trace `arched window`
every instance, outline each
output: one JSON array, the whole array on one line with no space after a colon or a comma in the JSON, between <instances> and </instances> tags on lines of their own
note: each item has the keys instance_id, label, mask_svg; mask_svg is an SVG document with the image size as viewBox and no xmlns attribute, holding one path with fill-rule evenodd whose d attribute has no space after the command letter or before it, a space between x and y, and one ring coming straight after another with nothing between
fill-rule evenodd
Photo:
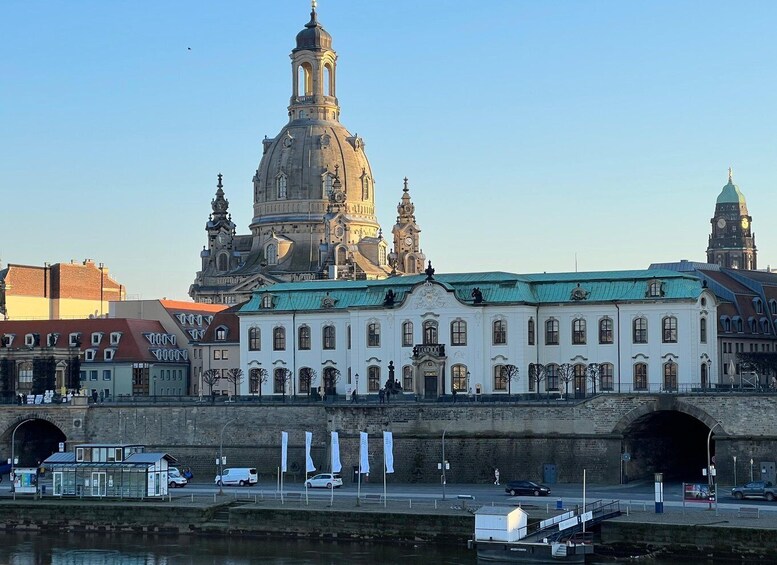
<instances>
[{"instance_id":1,"label":"arched window","mask_svg":"<svg viewBox=\"0 0 777 565\"><path fill-rule=\"evenodd\" d=\"M261 381L260 369L251 369L249 372L249 394L256 394L260 393Z\"/></svg>"},{"instance_id":2,"label":"arched window","mask_svg":"<svg viewBox=\"0 0 777 565\"><path fill-rule=\"evenodd\" d=\"M677 343L677 318L673 316L667 316L662 319L662 343Z\"/></svg>"},{"instance_id":3,"label":"arched window","mask_svg":"<svg viewBox=\"0 0 777 565\"><path fill-rule=\"evenodd\" d=\"M707 321L705 317L701 317L703 318L700 318L700 343L707 343Z\"/></svg>"},{"instance_id":4,"label":"arched window","mask_svg":"<svg viewBox=\"0 0 777 565\"><path fill-rule=\"evenodd\" d=\"M451 324L451 345L456 346L465 346L467 343L467 325L465 321L461 320L454 320Z\"/></svg>"},{"instance_id":5,"label":"arched window","mask_svg":"<svg viewBox=\"0 0 777 565\"><path fill-rule=\"evenodd\" d=\"M221 272L226 272L228 269L228 254L224 253L220 253L217 258L217 270Z\"/></svg>"},{"instance_id":6,"label":"arched window","mask_svg":"<svg viewBox=\"0 0 777 565\"><path fill-rule=\"evenodd\" d=\"M273 243L271 243L266 246L265 252L268 265L277 265L278 259L277 246Z\"/></svg>"},{"instance_id":7,"label":"arched window","mask_svg":"<svg viewBox=\"0 0 777 565\"><path fill-rule=\"evenodd\" d=\"M576 397L584 397L587 389L587 380L586 365L579 363L574 365L573 372L574 370L574 385L575 393Z\"/></svg>"},{"instance_id":8,"label":"arched window","mask_svg":"<svg viewBox=\"0 0 777 565\"><path fill-rule=\"evenodd\" d=\"M372 322L367 325L367 347L380 347L380 324L376 322Z\"/></svg>"},{"instance_id":9,"label":"arched window","mask_svg":"<svg viewBox=\"0 0 777 565\"><path fill-rule=\"evenodd\" d=\"M284 175L279 175L276 180L277 194L277 199L281 200L285 200L287 197L287 177Z\"/></svg>"},{"instance_id":10,"label":"arched window","mask_svg":"<svg viewBox=\"0 0 777 565\"><path fill-rule=\"evenodd\" d=\"M599 320L599 344L613 344L613 336L614 326L612 318L606 317Z\"/></svg>"},{"instance_id":11,"label":"arched window","mask_svg":"<svg viewBox=\"0 0 777 565\"><path fill-rule=\"evenodd\" d=\"M382 246L378 246L378 264L384 267L387 263L387 252L386 247Z\"/></svg>"},{"instance_id":12,"label":"arched window","mask_svg":"<svg viewBox=\"0 0 777 565\"><path fill-rule=\"evenodd\" d=\"M274 394L286 394L286 383L287 373L288 369L284 368L277 368L274 370L273 389Z\"/></svg>"},{"instance_id":13,"label":"arched window","mask_svg":"<svg viewBox=\"0 0 777 565\"><path fill-rule=\"evenodd\" d=\"M556 364L548 364L546 367L546 391L555 391L559 390L559 366Z\"/></svg>"},{"instance_id":14,"label":"arched window","mask_svg":"<svg viewBox=\"0 0 777 565\"><path fill-rule=\"evenodd\" d=\"M250 327L248 333L249 351L261 351L261 330L257 327Z\"/></svg>"},{"instance_id":15,"label":"arched window","mask_svg":"<svg viewBox=\"0 0 777 565\"><path fill-rule=\"evenodd\" d=\"M339 370L334 367L325 367L323 370L323 387L325 395L335 395L336 393L337 382L339 379L340 374Z\"/></svg>"},{"instance_id":16,"label":"arched window","mask_svg":"<svg viewBox=\"0 0 777 565\"><path fill-rule=\"evenodd\" d=\"M677 377L678 373L678 364L670 360L663 365L663 390L668 391L677 391L678 387Z\"/></svg>"},{"instance_id":17,"label":"arched window","mask_svg":"<svg viewBox=\"0 0 777 565\"><path fill-rule=\"evenodd\" d=\"M456 364L451 367L451 378L452 390L454 389L459 392L467 392L469 388L467 366L460 364Z\"/></svg>"},{"instance_id":18,"label":"arched window","mask_svg":"<svg viewBox=\"0 0 777 565\"><path fill-rule=\"evenodd\" d=\"M323 329L323 350L334 350L336 347L336 333L334 325L326 325Z\"/></svg>"},{"instance_id":19,"label":"arched window","mask_svg":"<svg viewBox=\"0 0 777 565\"><path fill-rule=\"evenodd\" d=\"M404 391L409 392L413 392L415 389L414 385L413 372L413 366L407 365L403 367L402 373L403 377L402 385Z\"/></svg>"},{"instance_id":20,"label":"arched window","mask_svg":"<svg viewBox=\"0 0 777 565\"><path fill-rule=\"evenodd\" d=\"M535 323L532 317L528 319L527 326L527 339L528 345L535 345Z\"/></svg>"},{"instance_id":21,"label":"arched window","mask_svg":"<svg viewBox=\"0 0 777 565\"><path fill-rule=\"evenodd\" d=\"M273 349L277 351L281 351L286 349L286 342L285 327L276 327L273 331Z\"/></svg>"},{"instance_id":22,"label":"arched window","mask_svg":"<svg viewBox=\"0 0 777 565\"><path fill-rule=\"evenodd\" d=\"M330 63L325 63L323 70L323 94L326 96L334 96L333 92L334 92L333 72Z\"/></svg>"},{"instance_id":23,"label":"arched window","mask_svg":"<svg viewBox=\"0 0 777 565\"><path fill-rule=\"evenodd\" d=\"M709 387L708 378L708 368L707 363L701 363L700 368L700 373L701 389L705 389Z\"/></svg>"},{"instance_id":24,"label":"arched window","mask_svg":"<svg viewBox=\"0 0 777 565\"><path fill-rule=\"evenodd\" d=\"M599 368L600 388L601 391L610 391L614 390L614 366L609 363L602 363Z\"/></svg>"},{"instance_id":25,"label":"arched window","mask_svg":"<svg viewBox=\"0 0 777 565\"><path fill-rule=\"evenodd\" d=\"M644 363L636 363L633 368L633 387L635 391L644 391L648 390L648 380L647 365Z\"/></svg>"},{"instance_id":26,"label":"arched window","mask_svg":"<svg viewBox=\"0 0 777 565\"><path fill-rule=\"evenodd\" d=\"M495 365L493 369L493 391L507 391L507 380L504 365L499 365Z\"/></svg>"},{"instance_id":27,"label":"arched window","mask_svg":"<svg viewBox=\"0 0 777 565\"><path fill-rule=\"evenodd\" d=\"M423 344L428 345L434 345L438 344L438 326L436 321L428 320L423 323Z\"/></svg>"},{"instance_id":28,"label":"arched window","mask_svg":"<svg viewBox=\"0 0 777 565\"><path fill-rule=\"evenodd\" d=\"M648 328L647 323L647 319L643 317L638 317L633 320L633 343L638 344L644 344L648 343L648 333L647 335Z\"/></svg>"},{"instance_id":29,"label":"arched window","mask_svg":"<svg viewBox=\"0 0 777 565\"><path fill-rule=\"evenodd\" d=\"M777 315L777 300L771 299L769 303L770 310L772 315Z\"/></svg>"},{"instance_id":30,"label":"arched window","mask_svg":"<svg viewBox=\"0 0 777 565\"><path fill-rule=\"evenodd\" d=\"M545 341L546 345L559 345L559 324L558 320L552 319L548 319L545 323Z\"/></svg>"},{"instance_id":31,"label":"arched window","mask_svg":"<svg viewBox=\"0 0 777 565\"><path fill-rule=\"evenodd\" d=\"M310 394L312 388L313 370L308 367L302 367L299 371L298 375L299 377L298 381L299 383L299 393Z\"/></svg>"},{"instance_id":32,"label":"arched window","mask_svg":"<svg viewBox=\"0 0 777 565\"><path fill-rule=\"evenodd\" d=\"M311 350L311 331L310 327L306 325L303 325L298 328L298 350Z\"/></svg>"},{"instance_id":33,"label":"arched window","mask_svg":"<svg viewBox=\"0 0 777 565\"><path fill-rule=\"evenodd\" d=\"M585 319L578 318L572 321L572 344L575 345L586 344L586 323Z\"/></svg>"},{"instance_id":34,"label":"arched window","mask_svg":"<svg viewBox=\"0 0 777 565\"><path fill-rule=\"evenodd\" d=\"M312 87L312 68L310 63L304 62L298 68L298 83L297 96L309 96L313 94Z\"/></svg>"},{"instance_id":35,"label":"arched window","mask_svg":"<svg viewBox=\"0 0 777 565\"><path fill-rule=\"evenodd\" d=\"M648 290L648 297L659 297L663 296L663 284L659 281L653 281L649 283Z\"/></svg>"},{"instance_id":36,"label":"arched window","mask_svg":"<svg viewBox=\"0 0 777 565\"><path fill-rule=\"evenodd\" d=\"M502 345L506 344L506 332L507 326L506 321L501 319L493 321L492 335L493 345Z\"/></svg>"},{"instance_id":37,"label":"arched window","mask_svg":"<svg viewBox=\"0 0 777 565\"><path fill-rule=\"evenodd\" d=\"M763 303L761 299L757 297L753 299L753 303L755 311L758 315L763 313Z\"/></svg>"},{"instance_id":38,"label":"arched window","mask_svg":"<svg viewBox=\"0 0 777 565\"><path fill-rule=\"evenodd\" d=\"M325 173L323 180L323 197L328 200L331 197L333 190L334 175L330 173Z\"/></svg>"},{"instance_id":39,"label":"arched window","mask_svg":"<svg viewBox=\"0 0 777 565\"><path fill-rule=\"evenodd\" d=\"M368 388L369 392L377 392L380 390L381 386L380 367L376 366L369 366L368 369Z\"/></svg>"},{"instance_id":40,"label":"arched window","mask_svg":"<svg viewBox=\"0 0 777 565\"><path fill-rule=\"evenodd\" d=\"M369 200L370 190L370 180L369 176L362 176L362 200L366 201Z\"/></svg>"},{"instance_id":41,"label":"arched window","mask_svg":"<svg viewBox=\"0 0 777 565\"><path fill-rule=\"evenodd\" d=\"M402 347L409 347L413 345L413 323L410 321L405 321L402 325Z\"/></svg>"}]
</instances>

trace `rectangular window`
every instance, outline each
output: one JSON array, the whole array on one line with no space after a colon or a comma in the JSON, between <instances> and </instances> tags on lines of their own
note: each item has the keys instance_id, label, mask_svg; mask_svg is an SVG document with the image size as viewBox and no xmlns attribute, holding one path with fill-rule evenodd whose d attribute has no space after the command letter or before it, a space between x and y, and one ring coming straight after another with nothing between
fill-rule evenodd
<instances>
[{"instance_id":1,"label":"rectangular window","mask_svg":"<svg viewBox=\"0 0 777 565\"><path fill-rule=\"evenodd\" d=\"M220 360L221 358L221 350L215 349L213 351L213 360Z\"/></svg>"},{"instance_id":2,"label":"rectangular window","mask_svg":"<svg viewBox=\"0 0 777 565\"><path fill-rule=\"evenodd\" d=\"M261 349L260 331L259 328L253 327L249 329L248 337L249 345L249 351L260 351Z\"/></svg>"},{"instance_id":3,"label":"rectangular window","mask_svg":"<svg viewBox=\"0 0 777 565\"><path fill-rule=\"evenodd\" d=\"M380 325L377 323L369 323L367 329L367 347L380 347Z\"/></svg>"},{"instance_id":4,"label":"rectangular window","mask_svg":"<svg viewBox=\"0 0 777 565\"><path fill-rule=\"evenodd\" d=\"M381 389L380 374L380 368L376 366L369 366L368 369L368 388L369 392L377 392Z\"/></svg>"},{"instance_id":5,"label":"rectangular window","mask_svg":"<svg viewBox=\"0 0 777 565\"><path fill-rule=\"evenodd\" d=\"M309 326L301 326L298 331L298 344L299 350L311 350L311 331Z\"/></svg>"},{"instance_id":6,"label":"rectangular window","mask_svg":"<svg viewBox=\"0 0 777 565\"><path fill-rule=\"evenodd\" d=\"M277 351L281 351L286 349L285 338L285 328L281 327L278 327L273 330L273 349Z\"/></svg>"},{"instance_id":7,"label":"rectangular window","mask_svg":"<svg viewBox=\"0 0 777 565\"><path fill-rule=\"evenodd\" d=\"M546 325L545 339L546 345L559 345L559 324L558 320L551 319L546 321L545 327Z\"/></svg>"},{"instance_id":8,"label":"rectangular window","mask_svg":"<svg viewBox=\"0 0 777 565\"><path fill-rule=\"evenodd\" d=\"M221 359L224 360L228 360L228 350L222 350L221 353Z\"/></svg>"},{"instance_id":9,"label":"rectangular window","mask_svg":"<svg viewBox=\"0 0 777 565\"><path fill-rule=\"evenodd\" d=\"M333 325L328 325L323 327L323 349L328 350L332 350L336 349L335 328Z\"/></svg>"},{"instance_id":10,"label":"rectangular window","mask_svg":"<svg viewBox=\"0 0 777 565\"><path fill-rule=\"evenodd\" d=\"M494 368L494 373L493 377L494 381L494 391L507 391L507 381L503 365L495 365Z\"/></svg>"},{"instance_id":11,"label":"rectangular window","mask_svg":"<svg viewBox=\"0 0 777 565\"><path fill-rule=\"evenodd\" d=\"M98 371L96 370L90 370L89 373L89 380L94 381L98 380Z\"/></svg>"},{"instance_id":12,"label":"rectangular window","mask_svg":"<svg viewBox=\"0 0 777 565\"><path fill-rule=\"evenodd\" d=\"M112 380L112 373L110 369L104 369L103 371L103 375L102 377L104 381L108 381Z\"/></svg>"},{"instance_id":13,"label":"rectangular window","mask_svg":"<svg viewBox=\"0 0 777 565\"><path fill-rule=\"evenodd\" d=\"M529 319L528 322L527 327L528 341L528 345L535 345L535 323L533 319Z\"/></svg>"},{"instance_id":14,"label":"rectangular window","mask_svg":"<svg viewBox=\"0 0 777 565\"><path fill-rule=\"evenodd\" d=\"M599 344L613 344L613 320L610 318L604 318L600 320L599 333Z\"/></svg>"},{"instance_id":15,"label":"rectangular window","mask_svg":"<svg viewBox=\"0 0 777 565\"><path fill-rule=\"evenodd\" d=\"M465 346L467 343L467 331L466 322L462 320L456 320L451 323L451 345L456 346Z\"/></svg>"},{"instance_id":16,"label":"rectangular window","mask_svg":"<svg viewBox=\"0 0 777 565\"><path fill-rule=\"evenodd\" d=\"M402 347L411 347L413 344L413 326L412 322L407 321L403 323L402 330Z\"/></svg>"},{"instance_id":17,"label":"rectangular window","mask_svg":"<svg viewBox=\"0 0 777 565\"><path fill-rule=\"evenodd\" d=\"M572 343L575 345L586 344L586 323L584 319L574 319L572 325Z\"/></svg>"},{"instance_id":18,"label":"rectangular window","mask_svg":"<svg viewBox=\"0 0 777 565\"><path fill-rule=\"evenodd\" d=\"M493 335L492 337L494 345L502 345L506 344L506 322L503 320L496 320L493 324Z\"/></svg>"},{"instance_id":19,"label":"rectangular window","mask_svg":"<svg viewBox=\"0 0 777 565\"><path fill-rule=\"evenodd\" d=\"M677 343L677 318L670 316L663 319L662 324L662 339L663 343Z\"/></svg>"},{"instance_id":20,"label":"rectangular window","mask_svg":"<svg viewBox=\"0 0 777 565\"><path fill-rule=\"evenodd\" d=\"M633 324L633 343L638 344L644 344L648 343L647 324L647 319L642 317L634 319Z\"/></svg>"}]
</instances>

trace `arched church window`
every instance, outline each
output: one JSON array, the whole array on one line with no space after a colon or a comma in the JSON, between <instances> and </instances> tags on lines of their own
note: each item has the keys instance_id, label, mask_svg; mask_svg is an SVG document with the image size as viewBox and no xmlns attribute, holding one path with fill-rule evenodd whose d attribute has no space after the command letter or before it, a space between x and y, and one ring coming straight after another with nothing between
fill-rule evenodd
<instances>
[{"instance_id":1,"label":"arched church window","mask_svg":"<svg viewBox=\"0 0 777 565\"><path fill-rule=\"evenodd\" d=\"M333 72L330 64L328 63L324 65L323 74L323 78L324 96L333 96L334 87L333 82Z\"/></svg>"},{"instance_id":2,"label":"arched church window","mask_svg":"<svg viewBox=\"0 0 777 565\"><path fill-rule=\"evenodd\" d=\"M434 345L438 344L438 326L436 321L430 320L426 320L423 325L423 344L428 345Z\"/></svg>"},{"instance_id":3,"label":"arched church window","mask_svg":"<svg viewBox=\"0 0 777 565\"><path fill-rule=\"evenodd\" d=\"M334 175L328 173L324 175L323 182L323 197L327 199L331 197L333 189Z\"/></svg>"},{"instance_id":4,"label":"arched church window","mask_svg":"<svg viewBox=\"0 0 777 565\"><path fill-rule=\"evenodd\" d=\"M345 265L347 261L347 251L344 246L340 246L337 250L336 255L336 265Z\"/></svg>"},{"instance_id":5,"label":"arched church window","mask_svg":"<svg viewBox=\"0 0 777 565\"><path fill-rule=\"evenodd\" d=\"M405 391L414 391L413 366L407 365L403 367L402 375L403 373L403 379L402 386Z\"/></svg>"},{"instance_id":6,"label":"arched church window","mask_svg":"<svg viewBox=\"0 0 777 565\"><path fill-rule=\"evenodd\" d=\"M298 68L297 96L308 96L312 95L312 66L307 62L300 65Z\"/></svg>"},{"instance_id":7,"label":"arched church window","mask_svg":"<svg viewBox=\"0 0 777 565\"><path fill-rule=\"evenodd\" d=\"M277 264L278 260L277 246L273 243L267 245L266 250L266 256L268 265L273 265Z\"/></svg>"},{"instance_id":8,"label":"arched church window","mask_svg":"<svg viewBox=\"0 0 777 565\"><path fill-rule=\"evenodd\" d=\"M282 174L278 176L276 180L277 192L277 198L284 201L287 197L287 180L286 176Z\"/></svg>"},{"instance_id":9,"label":"arched church window","mask_svg":"<svg viewBox=\"0 0 777 565\"><path fill-rule=\"evenodd\" d=\"M378 263L382 266L387 264L387 255L386 248L382 246L379 246L378 251Z\"/></svg>"},{"instance_id":10,"label":"arched church window","mask_svg":"<svg viewBox=\"0 0 777 565\"><path fill-rule=\"evenodd\" d=\"M226 272L228 269L228 255L225 253L223 253L218 255L217 262L217 269L222 272Z\"/></svg>"}]
</instances>

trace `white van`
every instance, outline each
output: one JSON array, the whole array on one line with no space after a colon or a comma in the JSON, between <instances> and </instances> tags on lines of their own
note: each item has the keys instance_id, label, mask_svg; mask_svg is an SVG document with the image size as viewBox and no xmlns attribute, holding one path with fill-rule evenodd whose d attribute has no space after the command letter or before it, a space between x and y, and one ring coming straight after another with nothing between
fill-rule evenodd
<instances>
[{"instance_id":1,"label":"white van","mask_svg":"<svg viewBox=\"0 0 777 565\"><path fill-rule=\"evenodd\" d=\"M215 480L215 484L219 486L224 485L236 485L243 486L256 484L258 481L258 474L256 468L225 468L223 471L223 475L216 475Z\"/></svg>"}]
</instances>

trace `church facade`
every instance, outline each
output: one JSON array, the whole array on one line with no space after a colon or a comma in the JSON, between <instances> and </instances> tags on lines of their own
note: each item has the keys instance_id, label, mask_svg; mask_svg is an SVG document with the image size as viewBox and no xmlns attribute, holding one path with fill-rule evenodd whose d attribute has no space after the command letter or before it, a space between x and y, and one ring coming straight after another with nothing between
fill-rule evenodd
<instances>
[{"instance_id":1,"label":"church facade","mask_svg":"<svg viewBox=\"0 0 777 565\"><path fill-rule=\"evenodd\" d=\"M374 179L365 151L365 139L349 132L340 122L340 108L337 96L337 54L332 48L332 37L320 24L314 6L309 21L296 37L296 45L291 54L292 72L288 122L274 138L264 138L261 160L253 178L253 213L248 234L240 235L232 221L220 174L206 227L207 241L201 253L201 268L188 294L197 302L234 304L247 300L256 288L281 282L323 279L344 280L380 280L394 274L412 274L422 271L425 259L420 246L419 232L406 178L390 243L385 237L376 216Z\"/></svg>"}]
</instances>

